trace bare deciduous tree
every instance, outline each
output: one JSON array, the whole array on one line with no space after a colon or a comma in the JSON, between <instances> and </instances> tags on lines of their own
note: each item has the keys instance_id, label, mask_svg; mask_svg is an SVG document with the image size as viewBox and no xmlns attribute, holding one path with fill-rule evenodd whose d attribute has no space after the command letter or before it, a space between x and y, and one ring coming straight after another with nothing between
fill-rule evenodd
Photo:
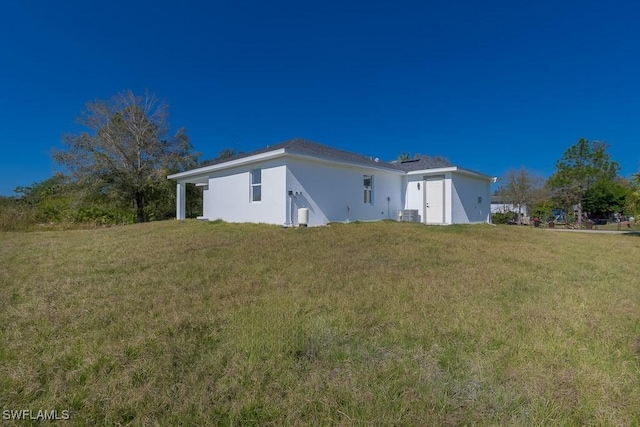
<instances>
[{"instance_id":1,"label":"bare deciduous tree","mask_svg":"<svg viewBox=\"0 0 640 427\"><path fill-rule=\"evenodd\" d=\"M502 179L503 182L497 192L504 202L513 205L517 210L518 217L517 220L519 224L521 223L522 209L526 206L531 209L532 205L540 199L542 190L544 186L544 178L529 171L522 167L518 170L509 170Z\"/></svg>"},{"instance_id":2,"label":"bare deciduous tree","mask_svg":"<svg viewBox=\"0 0 640 427\"><path fill-rule=\"evenodd\" d=\"M117 193L123 199L135 206L137 223L147 221L145 213L145 203L156 187L166 183L166 171L179 169L195 163L196 157L191 152L191 145L185 130L181 128L174 134L169 133L167 104L148 92L141 96L136 95L131 91L125 91L116 95L107 101L99 100L87 104L86 109L77 121L89 130L78 134L68 134L63 136L64 149L53 149L53 159L66 167L81 184Z\"/></svg>"}]
</instances>

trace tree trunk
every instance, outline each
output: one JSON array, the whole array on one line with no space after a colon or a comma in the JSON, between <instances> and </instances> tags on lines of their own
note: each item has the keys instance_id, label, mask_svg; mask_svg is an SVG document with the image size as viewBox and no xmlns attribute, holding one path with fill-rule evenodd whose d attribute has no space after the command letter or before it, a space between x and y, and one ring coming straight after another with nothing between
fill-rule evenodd
<instances>
[{"instance_id":1,"label":"tree trunk","mask_svg":"<svg viewBox=\"0 0 640 427\"><path fill-rule=\"evenodd\" d=\"M581 228L582 222L582 217L583 213L582 206L582 202L580 201L577 206L578 208L578 216L577 221L579 228Z\"/></svg>"},{"instance_id":2,"label":"tree trunk","mask_svg":"<svg viewBox=\"0 0 640 427\"><path fill-rule=\"evenodd\" d=\"M137 223L141 223L146 221L145 217L144 208L144 196L142 192L138 191L135 192L136 215L136 221Z\"/></svg>"}]
</instances>

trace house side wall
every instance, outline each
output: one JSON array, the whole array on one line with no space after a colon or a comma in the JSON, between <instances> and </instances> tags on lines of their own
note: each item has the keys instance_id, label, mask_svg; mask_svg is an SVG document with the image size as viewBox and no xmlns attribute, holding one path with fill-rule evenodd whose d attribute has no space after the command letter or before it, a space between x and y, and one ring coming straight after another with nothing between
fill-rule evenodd
<instances>
[{"instance_id":1,"label":"house side wall","mask_svg":"<svg viewBox=\"0 0 640 427\"><path fill-rule=\"evenodd\" d=\"M490 221L491 205L490 200L491 196L490 191L490 183L483 180L457 174L452 174L451 181L451 190L452 202L451 207L452 214L451 223L478 223Z\"/></svg>"},{"instance_id":2,"label":"house side wall","mask_svg":"<svg viewBox=\"0 0 640 427\"><path fill-rule=\"evenodd\" d=\"M210 173L208 189L203 192L203 216L210 220L220 219L230 222L244 222L265 223L283 225L286 220L286 191L285 187L286 173L286 167L284 159L277 159ZM261 202L251 202L251 170L261 168Z\"/></svg>"},{"instance_id":3,"label":"house side wall","mask_svg":"<svg viewBox=\"0 0 640 427\"><path fill-rule=\"evenodd\" d=\"M340 165L317 161L310 159L288 158L287 163L287 190L294 192L295 197L291 200L290 219L295 226L298 222L297 213L299 208L309 208L309 225L322 225L329 222L364 221L387 219L396 219L398 210L402 207L401 189L403 176L399 174L365 167ZM363 179L364 175L373 175L373 191L371 204L364 203L364 190Z\"/></svg>"}]
</instances>

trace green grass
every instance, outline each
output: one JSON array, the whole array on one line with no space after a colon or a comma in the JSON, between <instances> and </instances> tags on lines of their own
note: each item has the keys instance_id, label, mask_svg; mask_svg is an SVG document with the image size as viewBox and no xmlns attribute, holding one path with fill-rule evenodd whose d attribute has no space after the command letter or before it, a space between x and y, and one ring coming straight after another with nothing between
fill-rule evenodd
<instances>
[{"instance_id":1,"label":"green grass","mask_svg":"<svg viewBox=\"0 0 640 427\"><path fill-rule=\"evenodd\" d=\"M622 425L640 425L640 290L637 267L640 250L639 236L562 233L528 227L453 226L435 227L393 222L337 224L322 228L292 229L261 225L173 221L104 229L0 234L0 410L71 410L71 424L94 425Z\"/></svg>"}]
</instances>

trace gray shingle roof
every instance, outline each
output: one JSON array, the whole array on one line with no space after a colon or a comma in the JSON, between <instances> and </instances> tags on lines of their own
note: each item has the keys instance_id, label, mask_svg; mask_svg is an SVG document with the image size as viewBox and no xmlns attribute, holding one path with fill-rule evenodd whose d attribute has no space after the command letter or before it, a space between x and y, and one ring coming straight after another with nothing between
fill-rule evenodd
<instances>
[{"instance_id":1,"label":"gray shingle roof","mask_svg":"<svg viewBox=\"0 0 640 427\"><path fill-rule=\"evenodd\" d=\"M404 161L392 162L387 162L363 155L339 149L326 145L310 141L303 138L296 138L272 145L253 151L240 154L231 158L215 161L208 165L214 165L276 150L283 149L288 153L294 154L305 155L324 159L389 169L402 171L406 172L436 168L449 167L453 165L445 159L425 156L416 159L412 159Z\"/></svg>"},{"instance_id":2,"label":"gray shingle roof","mask_svg":"<svg viewBox=\"0 0 640 427\"><path fill-rule=\"evenodd\" d=\"M272 145L253 151L239 154L239 155L210 163L209 165L213 165L248 157L284 148L287 153L311 156L328 160L332 160L370 166L398 170L394 164L382 161L377 161L373 158L359 154L338 149L301 138L296 138Z\"/></svg>"},{"instance_id":3,"label":"gray shingle roof","mask_svg":"<svg viewBox=\"0 0 640 427\"><path fill-rule=\"evenodd\" d=\"M285 153L308 156L328 160L386 169L407 173L426 170L450 167L459 171L491 178L487 175L469 170L456 167L445 158L424 156L415 159L387 162L370 157L317 143L301 138L296 138L250 152L242 153L233 157L211 162L196 169L170 175L169 179L183 179L196 177L211 171L210 167L260 154L283 149Z\"/></svg>"},{"instance_id":4,"label":"gray shingle roof","mask_svg":"<svg viewBox=\"0 0 640 427\"><path fill-rule=\"evenodd\" d=\"M297 154L313 156L329 160L333 160L384 168L397 169L390 163L386 162L367 156L339 149L300 138L295 138L281 144L287 152Z\"/></svg>"},{"instance_id":5,"label":"gray shingle roof","mask_svg":"<svg viewBox=\"0 0 640 427\"><path fill-rule=\"evenodd\" d=\"M451 167L452 165L448 160L441 158L436 157L434 158L426 156L423 156L416 159L410 159L402 161L394 162L393 165L397 168L407 172L430 169L438 168Z\"/></svg>"}]
</instances>

